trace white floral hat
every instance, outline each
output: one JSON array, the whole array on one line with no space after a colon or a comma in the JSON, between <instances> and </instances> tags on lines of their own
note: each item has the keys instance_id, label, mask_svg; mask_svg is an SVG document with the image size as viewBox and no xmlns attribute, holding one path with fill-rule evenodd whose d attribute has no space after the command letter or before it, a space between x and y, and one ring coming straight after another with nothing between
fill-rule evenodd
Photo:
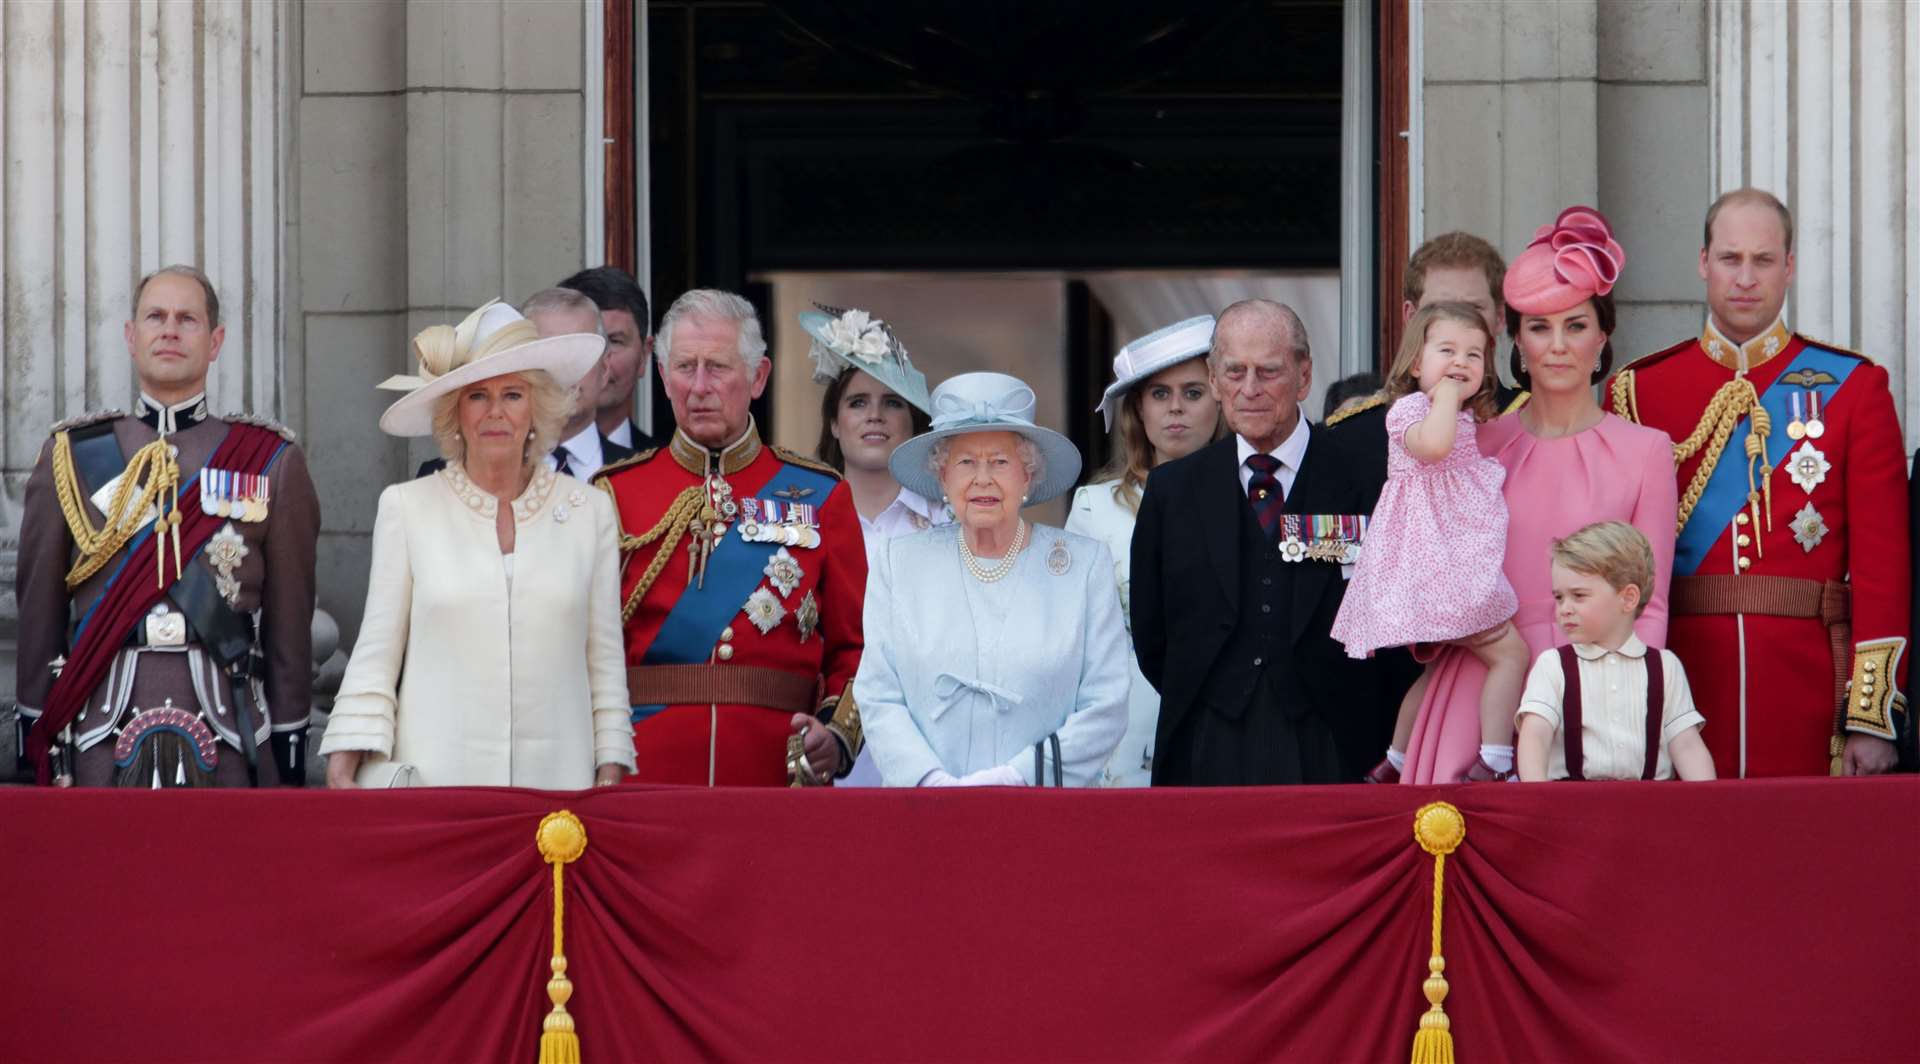
<instances>
[{"instance_id":1,"label":"white floral hat","mask_svg":"<svg viewBox=\"0 0 1920 1064\"><path fill-rule=\"evenodd\" d=\"M1116 380L1107 389L1096 409L1102 414L1107 430L1111 432L1121 398L1138 383L1168 367L1209 353L1216 320L1212 315L1200 315L1159 329L1124 346L1112 361Z\"/></svg>"},{"instance_id":2,"label":"white floral hat","mask_svg":"<svg viewBox=\"0 0 1920 1064\"><path fill-rule=\"evenodd\" d=\"M931 429L899 445L889 458L889 469L900 485L936 502L945 496L938 479L927 463L937 440L979 432L1011 431L1032 441L1039 448L1044 468L1029 488L1029 503L1040 503L1070 490L1080 474L1082 459L1077 447L1061 433L1035 425L1032 419L1036 403L1033 391L1022 381L1004 373L977 371L957 375L943 382L933 393Z\"/></svg>"},{"instance_id":3,"label":"white floral hat","mask_svg":"<svg viewBox=\"0 0 1920 1064\"><path fill-rule=\"evenodd\" d=\"M416 374L391 376L376 387L407 392L384 412L378 425L386 433L397 436L431 436L434 400L472 382L533 369L547 372L562 388L571 388L589 372L605 350L605 337L590 333L540 337L532 324L504 302L493 300L475 310L457 326L435 325L416 334L411 345L419 369Z\"/></svg>"},{"instance_id":4,"label":"white floral hat","mask_svg":"<svg viewBox=\"0 0 1920 1064\"><path fill-rule=\"evenodd\" d=\"M813 376L816 382L828 385L849 368L864 371L920 409L932 413L926 376L912 366L906 350L889 325L859 309L844 310L817 304L818 310L802 312L797 319L812 338L810 353L815 365Z\"/></svg>"}]
</instances>

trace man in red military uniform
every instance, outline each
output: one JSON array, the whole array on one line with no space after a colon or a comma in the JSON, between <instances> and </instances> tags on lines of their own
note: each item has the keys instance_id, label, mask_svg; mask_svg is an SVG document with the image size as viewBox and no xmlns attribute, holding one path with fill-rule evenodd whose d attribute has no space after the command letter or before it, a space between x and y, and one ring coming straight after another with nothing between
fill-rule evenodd
<instances>
[{"instance_id":1,"label":"man in red military uniform","mask_svg":"<svg viewBox=\"0 0 1920 1064\"><path fill-rule=\"evenodd\" d=\"M1703 733L1723 777L1880 773L1895 766L1895 736L1910 724L1905 695L1910 569L1903 444L1886 372L1864 357L1790 332L1779 317L1793 270L1791 214L1774 196L1746 188L1721 196L1708 212L1699 267L1710 311L1702 335L1641 360L1615 376L1606 405L1629 420L1666 430L1675 442L1680 501L1668 646L1682 658L1707 724Z\"/></svg>"},{"instance_id":2,"label":"man in red military uniform","mask_svg":"<svg viewBox=\"0 0 1920 1064\"><path fill-rule=\"evenodd\" d=\"M594 481L613 497L621 526L623 623L638 768L629 780L716 785L815 785L846 774L859 750L863 736L850 685L859 663L866 566L862 535L848 491L830 468L760 441L748 408L771 375L760 325L751 303L731 293L697 289L680 296L661 319L656 356L679 427L668 445L604 467Z\"/></svg>"}]
</instances>

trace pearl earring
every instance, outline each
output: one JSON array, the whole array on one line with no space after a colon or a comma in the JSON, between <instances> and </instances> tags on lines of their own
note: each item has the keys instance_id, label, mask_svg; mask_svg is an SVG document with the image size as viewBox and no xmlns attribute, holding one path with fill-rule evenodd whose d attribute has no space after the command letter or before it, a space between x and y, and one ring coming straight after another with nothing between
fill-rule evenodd
<instances>
[{"instance_id":1,"label":"pearl earring","mask_svg":"<svg viewBox=\"0 0 1920 1064\"><path fill-rule=\"evenodd\" d=\"M1022 500L1022 504L1024 505L1028 503L1030 496L1023 493Z\"/></svg>"}]
</instances>

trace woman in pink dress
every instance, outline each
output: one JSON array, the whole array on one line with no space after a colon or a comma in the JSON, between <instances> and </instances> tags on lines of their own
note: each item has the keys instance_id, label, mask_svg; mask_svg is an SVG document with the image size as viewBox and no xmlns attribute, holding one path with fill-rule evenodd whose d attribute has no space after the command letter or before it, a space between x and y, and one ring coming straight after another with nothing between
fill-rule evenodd
<instances>
[{"instance_id":1,"label":"woman in pink dress","mask_svg":"<svg viewBox=\"0 0 1920 1064\"><path fill-rule=\"evenodd\" d=\"M1655 591L1634 630L1649 647L1664 647L1677 506L1671 439L1663 432L1635 425L1601 410L1593 388L1613 367L1609 337L1617 320L1610 293L1625 257L1605 218L1592 208L1572 207L1544 227L1508 271L1503 287L1508 330L1514 336L1513 371L1532 398L1519 410L1480 427L1479 447L1507 470L1503 491L1509 511L1504 571L1520 601L1514 622L1533 656L1565 642L1553 621L1549 544L1599 520L1626 520L1646 535L1655 552ZM1487 672L1471 651L1446 646L1427 673L1427 687L1405 747L1401 781L1420 784L1455 782L1474 764L1481 741L1477 709ZM1372 778L1390 782L1393 774L1377 770Z\"/></svg>"},{"instance_id":2,"label":"woman in pink dress","mask_svg":"<svg viewBox=\"0 0 1920 1064\"><path fill-rule=\"evenodd\" d=\"M1476 710L1481 723L1480 768L1487 773L1513 768L1513 723L1531 655L1511 621L1518 607L1515 593L1501 568L1509 525L1501 465L1482 454L1476 442L1478 425L1497 411L1492 335L1478 308L1466 303L1440 302L1420 308L1410 320L1384 389L1392 404L1385 417L1390 475L1366 530L1364 548L1331 632L1355 659L1389 647L1450 643L1468 648L1489 670ZM1405 740L1428 680L1425 674L1404 696L1394 731Z\"/></svg>"}]
</instances>

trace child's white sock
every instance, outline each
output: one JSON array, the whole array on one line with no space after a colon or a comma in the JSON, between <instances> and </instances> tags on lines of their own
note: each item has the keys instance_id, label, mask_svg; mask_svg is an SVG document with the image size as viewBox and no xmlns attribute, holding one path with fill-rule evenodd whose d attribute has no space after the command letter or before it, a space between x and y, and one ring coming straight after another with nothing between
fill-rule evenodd
<instances>
[{"instance_id":1,"label":"child's white sock","mask_svg":"<svg viewBox=\"0 0 1920 1064\"><path fill-rule=\"evenodd\" d=\"M1401 751L1390 747L1386 750L1386 760L1396 772L1403 771L1405 763L1405 754Z\"/></svg>"},{"instance_id":2,"label":"child's white sock","mask_svg":"<svg viewBox=\"0 0 1920 1064\"><path fill-rule=\"evenodd\" d=\"M1506 745L1482 744L1479 749L1479 756L1493 771L1505 773L1513 770L1515 751L1514 746Z\"/></svg>"}]
</instances>

